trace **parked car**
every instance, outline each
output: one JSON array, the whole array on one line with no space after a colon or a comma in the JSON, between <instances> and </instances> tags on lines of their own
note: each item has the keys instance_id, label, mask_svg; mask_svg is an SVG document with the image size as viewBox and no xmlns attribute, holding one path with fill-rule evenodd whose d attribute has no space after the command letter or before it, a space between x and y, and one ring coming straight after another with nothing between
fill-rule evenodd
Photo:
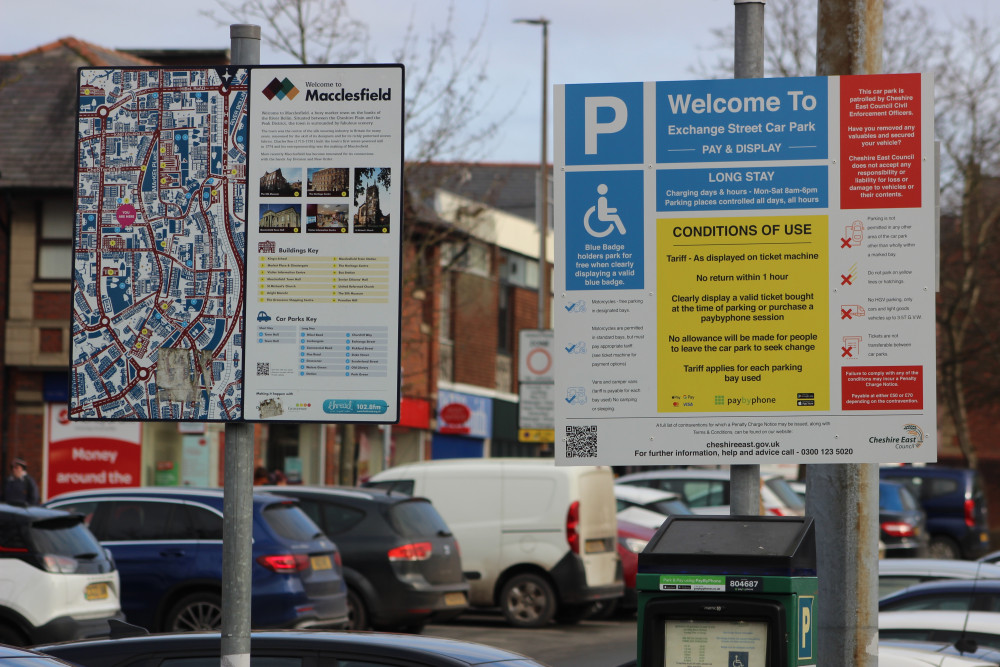
<instances>
[{"instance_id":1,"label":"parked car","mask_svg":"<svg viewBox=\"0 0 1000 667\"><path fill-rule=\"evenodd\" d=\"M946 579L1000 579L1000 566L969 561L944 559L881 559L879 563L879 599L893 592L922 582Z\"/></svg>"},{"instance_id":2,"label":"parked car","mask_svg":"<svg viewBox=\"0 0 1000 667\"><path fill-rule=\"evenodd\" d=\"M0 503L0 642L18 646L80 638L93 634L107 633L107 619L123 619L119 598L120 585L118 572L110 556L86 527L81 516L39 507L17 507Z\"/></svg>"},{"instance_id":3,"label":"parked car","mask_svg":"<svg viewBox=\"0 0 1000 667\"><path fill-rule=\"evenodd\" d=\"M452 639L388 633L298 631L256 631L251 633L250 652L255 665L287 665L343 667L472 667L546 667L540 663L520 654L486 645ZM83 667L199 667L219 664L221 639L219 632L192 632L88 640L40 646L36 650Z\"/></svg>"},{"instance_id":4,"label":"parked car","mask_svg":"<svg viewBox=\"0 0 1000 667\"><path fill-rule=\"evenodd\" d=\"M925 513L907 487L901 483L885 480L879 480L879 517L880 539L886 557L927 557L929 544Z\"/></svg>"},{"instance_id":5,"label":"parked car","mask_svg":"<svg viewBox=\"0 0 1000 667\"><path fill-rule=\"evenodd\" d=\"M692 469L659 469L623 475L616 480L616 484L646 487L677 493L696 514L728 514L730 502L730 474L728 469ZM761 500L765 513L780 516L804 515L805 504L801 497L792 490L784 477L774 473L762 473L760 490Z\"/></svg>"},{"instance_id":6,"label":"parked car","mask_svg":"<svg viewBox=\"0 0 1000 667\"><path fill-rule=\"evenodd\" d=\"M369 629L418 631L429 621L444 621L455 617L468 608L468 584L463 575L458 542L439 513L427 499L368 488L290 486L264 486L257 489L295 498L301 507L337 545L342 558L344 575L348 588L349 630Z\"/></svg>"},{"instance_id":7,"label":"parked car","mask_svg":"<svg viewBox=\"0 0 1000 667\"><path fill-rule=\"evenodd\" d=\"M887 611L878 613L879 638L894 639L932 641L953 644L961 639L967 642L970 647L1000 649L1000 613L988 612L945 611L941 610L925 611Z\"/></svg>"},{"instance_id":8,"label":"parked car","mask_svg":"<svg viewBox=\"0 0 1000 667\"><path fill-rule=\"evenodd\" d=\"M618 511L618 552L622 562L625 587L624 595L601 614L608 617L617 610L628 612L636 610L637 606L636 577L638 569L638 557L665 519L665 515L635 506L631 506Z\"/></svg>"},{"instance_id":9,"label":"parked car","mask_svg":"<svg viewBox=\"0 0 1000 667\"><path fill-rule=\"evenodd\" d=\"M629 507L637 507L652 511L664 516L668 516L672 514L689 515L694 513L684 502L679 494L652 488L622 484L615 484L613 489L616 501L616 505L618 513Z\"/></svg>"},{"instance_id":10,"label":"parked car","mask_svg":"<svg viewBox=\"0 0 1000 667\"><path fill-rule=\"evenodd\" d=\"M112 553L120 571L123 611L130 622L152 630L194 630L219 628L221 621L223 490L158 487L102 489L69 493L52 498L47 504L84 515L92 532ZM340 554L332 543L292 499L261 493L253 493L253 519L251 618L254 627L339 627L347 624L347 590L341 571Z\"/></svg>"},{"instance_id":11,"label":"parked car","mask_svg":"<svg viewBox=\"0 0 1000 667\"><path fill-rule=\"evenodd\" d=\"M508 623L520 627L539 627L555 618L562 622L577 622L594 610L594 603L623 595L622 570L616 547L616 521L611 468L591 466L555 466L552 460L535 458L438 459L394 467L374 475L366 485L429 498L461 543L463 568L470 585L470 605L474 607L500 607Z\"/></svg>"},{"instance_id":12,"label":"parked car","mask_svg":"<svg viewBox=\"0 0 1000 667\"><path fill-rule=\"evenodd\" d=\"M934 558L956 558L975 559L989 552L988 515L983 487L978 472L973 469L930 466L892 466L880 468L880 478L905 483L920 503L927 515L927 528L930 534L929 555Z\"/></svg>"},{"instance_id":13,"label":"parked car","mask_svg":"<svg viewBox=\"0 0 1000 667\"><path fill-rule=\"evenodd\" d=\"M983 647L978 647L974 650L968 650L971 646L963 645L966 650L961 651L952 643L914 640L886 639L880 638L879 643L880 659L883 649L899 650L904 649L922 652L920 657L932 661L928 664L946 667L965 665L969 663L954 663L946 661L936 662L926 657L926 653L935 654L939 656L950 656L956 659L973 660L972 665L988 665L992 667L1000 667L1000 650Z\"/></svg>"},{"instance_id":14,"label":"parked car","mask_svg":"<svg viewBox=\"0 0 1000 667\"><path fill-rule=\"evenodd\" d=\"M1000 612L1000 580L982 579L971 579L955 580L943 579L916 584L896 591L879 599L879 611L922 610L965 610Z\"/></svg>"}]
</instances>

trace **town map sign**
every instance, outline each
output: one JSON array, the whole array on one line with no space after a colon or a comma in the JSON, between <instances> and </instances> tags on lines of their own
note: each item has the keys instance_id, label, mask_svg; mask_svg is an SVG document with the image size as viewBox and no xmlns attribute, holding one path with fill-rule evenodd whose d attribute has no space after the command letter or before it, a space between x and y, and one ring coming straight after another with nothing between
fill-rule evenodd
<instances>
[{"instance_id":1,"label":"town map sign","mask_svg":"<svg viewBox=\"0 0 1000 667\"><path fill-rule=\"evenodd\" d=\"M403 67L389 66L262 67L191 69L161 68L80 69L79 92L70 407L71 419L232 421L261 420L394 422L398 419Z\"/></svg>"}]
</instances>

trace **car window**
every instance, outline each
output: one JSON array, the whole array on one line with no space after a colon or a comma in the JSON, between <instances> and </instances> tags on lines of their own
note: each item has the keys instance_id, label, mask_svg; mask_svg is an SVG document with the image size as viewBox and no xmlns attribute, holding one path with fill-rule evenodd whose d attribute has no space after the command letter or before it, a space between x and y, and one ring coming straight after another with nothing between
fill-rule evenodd
<instances>
[{"instance_id":1,"label":"car window","mask_svg":"<svg viewBox=\"0 0 1000 667\"><path fill-rule=\"evenodd\" d=\"M921 577L915 575L913 576L879 576L878 593L880 598L888 594L916 584L925 580Z\"/></svg>"},{"instance_id":2,"label":"car window","mask_svg":"<svg viewBox=\"0 0 1000 667\"><path fill-rule=\"evenodd\" d=\"M804 510L805 504L801 496L793 490L786 479L782 477L773 477L765 481L766 486L777 495L781 502L787 507L791 509Z\"/></svg>"},{"instance_id":3,"label":"car window","mask_svg":"<svg viewBox=\"0 0 1000 667\"><path fill-rule=\"evenodd\" d=\"M269 505L263 510L263 518L275 533L286 539L300 541L307 541L315 539L321 532L314 521L293 502L282 502Z\"/></svg>"},{"instance_id":4,"label":"car window","mask_svg":"<svg viewBox=\"0 0 1000 667\"><path fill-rule=\"evenodd\" d=\"M879 611L916 610L950 610L965 611L969 610L970 599L969 595L951 594L935 594L901 599L885 605Z\"/></svg>"},{"instance_id":5,"label":"car window","mask_svg":"<svg viewBox=\"0 0 1000 667\"><path fill-rule=\"evenodd\" d=\"M193 531L185 506L178 503L133 500L128 499L107 502L106 521L100 521L101 531L99 538L104 541L133 541L137 540L154 541L191 539Z\"/></svg>"},{"instance_id":6,"label":"car window","mask_svg":"<svg viewBox=\"0 0 1000 667\"><path fill-rule=\"evenodd\" d=\"M438 534L443 535L451 532L444 520L431 503L425 500L414 500L394 504L389 513L389 521L397 533L405 537L418 537Z\"/></svg>"},{"instance_id":7,"label":"car window","mask_svg":"<svg viewBox=\"0 0 1000 667\"><path fill-rule=\"evenodd\" d=\"M352 528L364 519L365 512L359 509L342 505L336 502L320 501L310 498L297 497L300 508L329 536L334 536L342 533Z\"/></svg>"},{"instance_id":8,"label":"car window","mask_svg":"<svg viewBox=\"0 0 1000 667\"><path fill-rule=\"evenodd\" d=\"M0 519L0 556L11 556L15 554L27 552L28 548L23 532L17 524L12 521Z\"/></svg>"},{"instance_id":9,"label":"car window","mask_svg":"<svg viewBox=\"0 0 1000 667\"><path fill-rule=\"evenodd\" d=\"M187 509L192 529L192 535L196 538L202 540L223 540L223 518L217 513L203 507L193 506L188 506Z\"/></svg>"},{"instance_id":10,"label":"car window","mask_svg":"<svg viewBox=\"0 0 1000 667\"><path fill-rule=\"evenodd\" d=\"M879 486L879 509L898 512L904 510L902 495L898 492L905 488L891 483L881 483Z\"/></svg>"},{"instance_id":11,"label":"car window","mask_svg":"<svg viewBox=\"0 0 1000 667\"><path fill-rule=\"evenodd\" d=\"M90 527L98 504L97 501L88 501L80 500L58 505L58 509L79 514L84 517L84 524Z\"/></svg>"},{"instance_id":12,"label":"car window","mask_svg":"<svg viewBox=\"0 0 1000 667\"><path fill-rule=\"evenodd\" d=\"M682 480L680 488L667 489L681 494L684 498L689 507L709 507L729 505L728 481L716 480Z\"/></svg>"},{"instance_id":13,"label":"car window","mask_svg":"<svg viewBox=\"0 0 1000 667\"><path fill-rule=\"evenodd\" d=\"M926 497L931 498L952 494L959 490L960 486L958 480L947 478L933 478L925 481L925 491Z\"/></svg>"}]
</instances>

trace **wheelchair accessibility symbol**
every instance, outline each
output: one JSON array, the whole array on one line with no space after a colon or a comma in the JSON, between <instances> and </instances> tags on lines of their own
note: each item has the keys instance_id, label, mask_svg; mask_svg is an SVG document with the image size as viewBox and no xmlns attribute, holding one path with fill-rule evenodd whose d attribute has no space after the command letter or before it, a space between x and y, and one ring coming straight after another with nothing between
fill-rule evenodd
<instances>
[{"instance_id":1,"label":"wheelchair accessibility symbol","mask_svg":"<svg viewBox=\"0 0 1000 667\"><path fill-rule=\"evenodd\" d=\"M600 183L597 188L599 196L597 204L592 206L586 211L583 222L587 233L596 238L605 237L615 229L622 235L626 235L626 229L620 217L617 213L618 209L609 207L607 199L608 187L605 183ZM597 222L608 223L602 231L596 231L591 224L591 216L597 211Z\"/></svg>"}]
</instances>

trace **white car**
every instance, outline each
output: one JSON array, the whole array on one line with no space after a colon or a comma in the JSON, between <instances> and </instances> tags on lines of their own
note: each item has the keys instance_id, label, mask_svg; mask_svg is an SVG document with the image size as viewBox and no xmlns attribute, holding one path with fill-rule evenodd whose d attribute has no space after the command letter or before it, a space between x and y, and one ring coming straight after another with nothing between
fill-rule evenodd
<instances>
[{"instance_id":1,"label":"white car","mask_svg":"<svg viewBox=\"0 0 1000 667\"><path fill-rule=\"evenodd\" d=\"M659 469L623 475L616 480L616 485L628 485L652 488L677 493L694 512L700 514L728 514L730 510L730 473L728 469L691 469ZM791 489L785 477L774 473L761 473L760 496L764 514L783 516L804 516L805 505L803 499Z\"/></svg>"},{"instance_id":2,"label":"white car","mask_svg":"<svg viewBox=\"0 0 1000 667\"><path fill-rule=\"evenodd\" d=\"M889 640L910 640L929 641L952 644L960 640L968 642L970 652L980 648L1000 649L1000 612L929 610L917 611L896 611L880 612L878 616L879 638Z\"/></svg>"},{"instance_id":3,"label":"white car","mask_svg":"<svg viewBox=\"0 0 1000 667\"><path fill-rule=\"evenodd\" d=\"M629 507L635 507L652 511L664 516L675 515L689 515L694 512L685 504L679 494L663 490L624 484L615 484L614 488L617 510L620 512Z\"/></svg>"},{"instance_id":4,"label":"white car","mask_svg":"<svg viewBox=\"0 0 1000 667\"><path fill-rule=\"evenodd\" d=\"M921 582L945 579L1000 579L1000 565L961 560L943 559L881 559L879 563L879 598L895 591Z\"/></svg>"},{"instance_id":5,"label":"white car","mask_svg":"<svg viewBox=\"0 0 1000 667\"><path fill-rule=\"evenodd\" d=\"M83 523L82 516L48 508L15 506L0 504L0 632L0 643L21 646L83 638L108 632L108 619L124 620L119 601L120 587L118 572L110 556Z\"/></svg>"}]
</instances>

